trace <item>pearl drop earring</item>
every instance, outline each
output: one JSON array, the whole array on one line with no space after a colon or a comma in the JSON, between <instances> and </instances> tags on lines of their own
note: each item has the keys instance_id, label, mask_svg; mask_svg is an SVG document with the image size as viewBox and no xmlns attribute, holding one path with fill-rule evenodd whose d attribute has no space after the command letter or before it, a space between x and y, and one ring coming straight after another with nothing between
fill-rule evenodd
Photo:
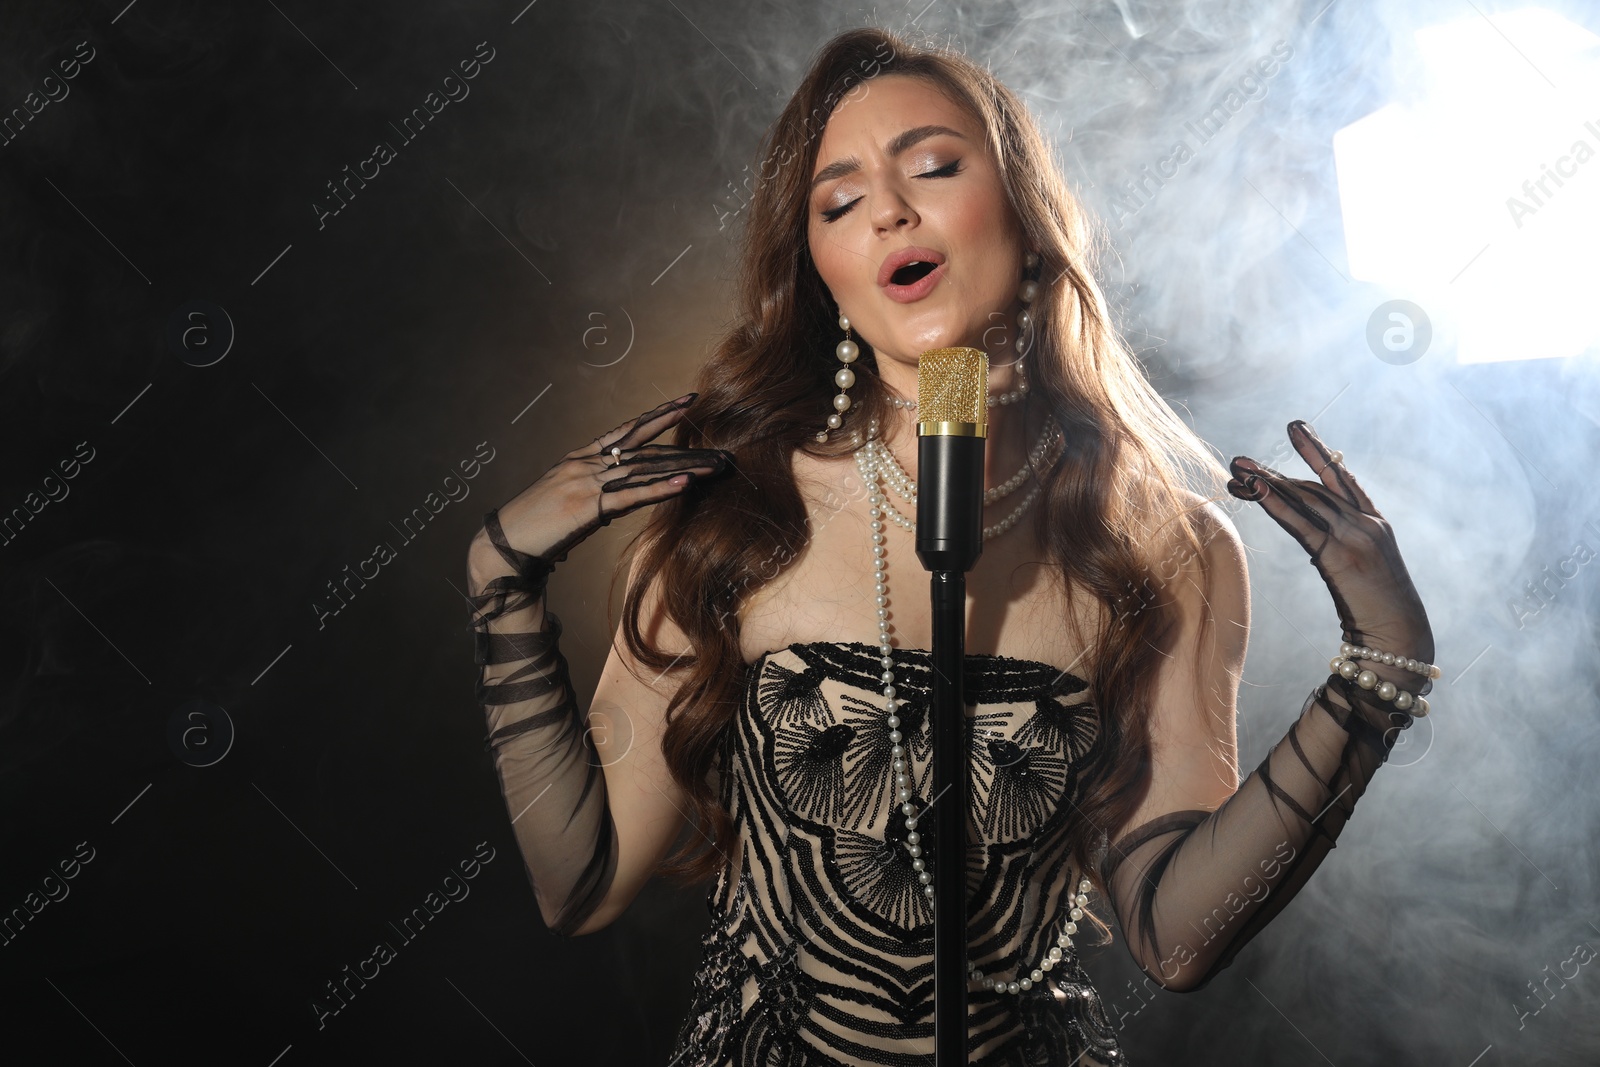
<instances>
[{"instance_id":1,"label":"pearl drop earring","mask_svg":"<svg viewBox=\"0 0 1600 1067\"><path fill-rule=\"evenodd\" d=\"M1018 330L1018 337L1016 347L1019 359L1031 348L1033 338L1032 329L1034 322L1030 306L1040 292L1040 286L1034 275L1040 266L1041 259L1037 253L1028 250L1024 257L1024 280L1019 288L1018 296L1025 306L1018 312L1015 320Z\"/></svg>"},{"instance_id":2,"label":"pearl drop earring","mask_svg":"<svg viewBox=\"0 0 1600 1067\"><path fill-rule=\"evenodd\" d=\"M826 419L828 430L819 431L815 438L820 442L827 442L829 430L836 430L842 426L843 415L851 405L851 400L846 391L855 383L856 377L850 365L858 359L860 352L859 347L851 338L851 327L849 319L841 313L838 320L839 325L845 332L845 338L836 347L836 355L842 366L835 372L834 381L841 391L833 398L834 412Z\"/></svg>"}]
</instances>

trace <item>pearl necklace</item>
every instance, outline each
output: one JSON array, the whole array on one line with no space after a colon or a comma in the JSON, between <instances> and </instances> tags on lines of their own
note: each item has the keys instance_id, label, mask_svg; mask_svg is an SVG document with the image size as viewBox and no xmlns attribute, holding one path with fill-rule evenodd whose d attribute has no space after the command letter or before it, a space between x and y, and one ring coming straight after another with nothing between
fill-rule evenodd
<instances>
[{"instance_id":1,"label":"pearl necklace","mask_svg":"<svg viewBox=\"0 0 1600 1067\"><path fill-rule=\"evenodd\" d=\"M910 802L913 797L898 713L890 638L884 516L888 515L912 532L916 523L899 514L878 485L886 462L896 464L890 451L877 443L875 419L869 426L868 440L853 453L869 495L876 609L878 620L882 691L891 744L892 771L902 814L906 816L906 847L930 905L934 900L933 876L922 856L916 808ZM980 983L983 989L1012 994L1031 989L1064 958L1064 953L1072 947L1071 935L1077 932L1077 921L1083 917L1091 882L1083 876L1075 894L1069 896L1069 916L1054 944L1031 972L1009 981L981 974L976 964L969 964L968 982ZM1010 528L1037 497L1037 484L1015 511L1002 522L983 530L984 541ZM1035 452L1042 456L1054 428L1048 423Z\"/></svg>"},{"instance_id":2,"label":"pearl necklace","mask_svg":"<svg viewBox=\"0 0 1600 1067\"><path fill-rule=\"evenodd\" d=\"M1022 485L1034 469L1045 463L1046 455L1057 444L1065 440L1055 427L1052 418L1048 413L1041 435L1023 466L1006 482L984 491L984 504L989 505L1009 495ZM917 486L891 451L869 438L868 446L873 447L884 461L881 471L885 479L908 503L916 504ZM869 425L869 434L875 434L877 425L875 421ZM1030 493L1029 503L1037 491L1036 485ZM905 527L902 517L896 518L897 523ZM898 511L891 511L891 517L899 516Z\"/></svg>"}]
</instances>

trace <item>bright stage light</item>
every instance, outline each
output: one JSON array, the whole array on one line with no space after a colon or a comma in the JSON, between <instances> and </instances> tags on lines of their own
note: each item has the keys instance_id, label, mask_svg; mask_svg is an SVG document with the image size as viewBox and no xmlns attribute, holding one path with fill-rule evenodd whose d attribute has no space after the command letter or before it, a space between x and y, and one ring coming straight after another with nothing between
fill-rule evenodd
<instances>
[{"instance_id":1,"label":"bright stage light","mask_svg":"<svg viewBox=\"0 0 1600 1067\"><path fill-rule=\"evenodd\" d=\"M1600 38L1551 11L1532 9L1484 17L1475 15L1415 32L1417 75L1404 98L1340 130L1333 141L1349 266L1355 278L1380 284L1452 319L1460 363L1571 356L1600 348L1600 72Z\"/></svg>"}]
</instances>

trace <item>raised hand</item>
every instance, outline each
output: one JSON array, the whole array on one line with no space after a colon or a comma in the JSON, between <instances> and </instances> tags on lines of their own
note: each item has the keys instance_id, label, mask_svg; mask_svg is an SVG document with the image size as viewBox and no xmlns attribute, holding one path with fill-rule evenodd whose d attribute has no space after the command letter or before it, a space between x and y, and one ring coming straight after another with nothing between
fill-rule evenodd
<instances>
[{"instance_id":1,"label":"raised hand","mask_svg":"<svg viewBox=\"0 0 1600 1067\"><path fill-rule=\"evenodd\" d=\"M1228 491L1238 498L1260 502L1264 510L1304 548L1330 591L1347 641L1431 663L1435 652L1432 627L1397 547L1392 529L1342 462L1342 456L1331 451L1302 419L1288 423L1289 439L1320 480L1293 479L1242 456L1233 458Z\"/></svg>"},{"instance_id":2,"label":"raised hand","mask_svg":"<svg viewBox=\"0 0 1600 1067\"><path fill-rule=\"evenodd\" d=\"M552 564L564 560L568 552L602 526L639 508L680 494L698 478L717 475L732 467L733 455L725 450L689 448L647 443L680 421L698 394L692 393L660 405L570 451L513 500L486 515L485 531L474 541L473 552L487 552L492 544L514 567L527 561L507 556L506 549Z\"/></svg>"}]
</instances>

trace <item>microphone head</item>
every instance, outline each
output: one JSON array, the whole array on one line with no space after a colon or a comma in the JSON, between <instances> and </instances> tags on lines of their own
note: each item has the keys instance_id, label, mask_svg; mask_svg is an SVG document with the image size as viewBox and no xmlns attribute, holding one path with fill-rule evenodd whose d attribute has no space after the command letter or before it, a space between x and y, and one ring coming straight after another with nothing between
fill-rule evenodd
<instances>
[{"instance_id":1,"label":"microphone head","mask_svg":"<svg viewBox=\"0 0 1600 1067\"><path fill-rule=\"evenodd\" d=\"M986 436L988 359L984 351L968 347L952 347L930 350L921 355L918 368L918 434L954 434L982 437Z\"/></svg>"}]
</instances>

